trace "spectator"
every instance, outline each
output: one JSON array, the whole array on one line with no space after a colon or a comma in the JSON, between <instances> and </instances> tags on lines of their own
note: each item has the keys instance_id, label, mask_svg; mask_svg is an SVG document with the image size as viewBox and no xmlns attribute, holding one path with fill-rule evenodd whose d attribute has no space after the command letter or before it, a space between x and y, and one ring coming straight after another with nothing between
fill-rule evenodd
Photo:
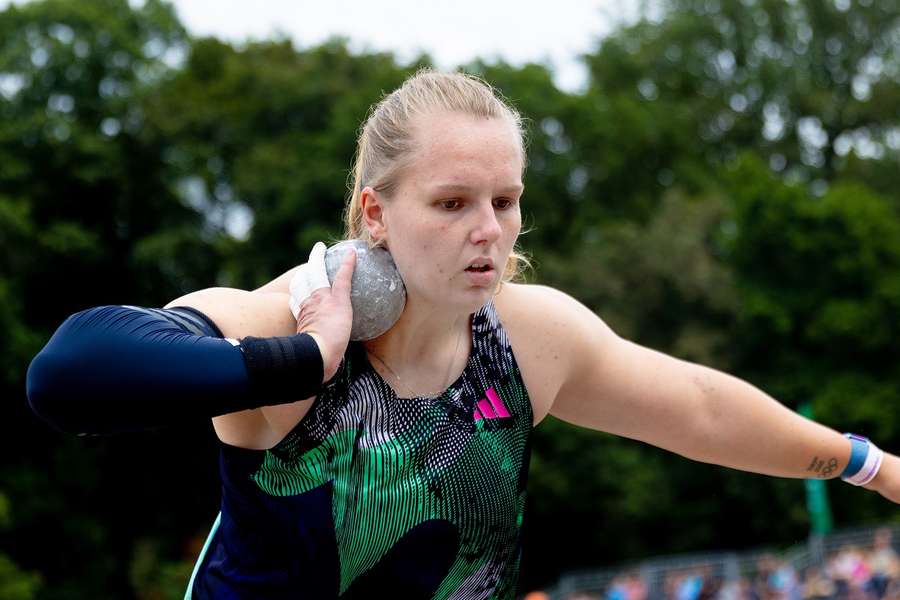
<instances>
[{"instance_id":1,"label":"spectator","mask_svg":"<svg viewBox=\"0 0 900 600\"><path fill-rule=\"evenodd\" d=\"M836 591L836 587L834 581L825 575L819 567L812 567L806 572L802 589L804 600L830 600L835 597Z\"/></svg>"},{"instance_id":2,"label":"spectator","mask_svg":"<svg viewBox=\"0 0 900 600\"><path fill-rule=\"evenodd\" d=\"M737 580L728 582L721 588L717 600L759 600L759 596L754 593L751 582L747 577L741 577Z\"/></svg>"},{"instance_id":3,"label":"spectator","mask_svg":"<svg viewBox=\"0 0 900 600\"><path fill-rule=\"evenodd\" d=\"M704 584L703 576L696 572L686 574L682 577L676 586L675 591L675 600L699 600Z\"/></svg>"},{"instance_id":4,"label":"spectator","mask_svg":"<svg viewBox=\"0 0 900 600\"><path fill-rule=\"evenodd\" d=\"M622 574L614 578L611 583L606 595L607 600L628 600L627 580Z\"/></svg>"},{"instance_id":5,"label":"spectator","mask_svg":"<svg viewBox=\"0 0 900 600\"><path fill-rule=\"evenodd\" d=\"M769 600L774 597L770 588L770 577L774 572L776 568L776 562L774 556L770 554L765 554L757 560L757 572L752 585L752 592L761 600Z\"/></svg>"},{"instance_id":6,"label":"spectator","mask_svg":"<svg viewBox=\"0 0 900 600\"><path fill-rule=\"evenodd\" d=\"M767 583L771 596L780 600L799 600L802 596L802 589L796 573L793 567L783 560L777 560L773 559L773 569L769 575Z\"/></svg>"},{"instance_id":7,"label":"spectator","mask_svg":"<svg viewBox=\"0 0 900 600\"><path fill-rule=\"evenodd\" d=\"M866 589L873 598L880 600L884 597L890 582L896 579L900 573L900 560L892 546L892 537L890 529L880 529L875 533L873 549L868 556L868 564L871 570L871 575Z\"/></svg>"},{"instance_id":8,"label":"spectator","mask_svg":"<svg viewBox=\"0 0 900 600\"><path fill-rule=\"evenodd\" d=\"M627 593L626 598L629 600L647 600L648 590L647 585L643 578L638 573L633 573L627 577L625 585Z\"/></svg>"}]
</instances>

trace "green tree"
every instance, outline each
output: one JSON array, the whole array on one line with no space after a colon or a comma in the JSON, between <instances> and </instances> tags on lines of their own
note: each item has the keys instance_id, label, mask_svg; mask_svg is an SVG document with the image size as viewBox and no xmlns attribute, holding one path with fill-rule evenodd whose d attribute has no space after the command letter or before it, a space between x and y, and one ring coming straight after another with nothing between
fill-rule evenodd
<instances>
[{"instance_id":1,"label":"green tree","mask_svg":"<svg viewBox=\"0 0 900 600\"><path fill-rule=\"evenodd\" d=\"M584 164L588 174L585 192L610 204L606 209L639 217L655 206L657 183L694 186L713 175L742 151L753 149L776 171L796 180L812 183L817 193L849 168L855 154L885 168L894 161L900 146L897 109L900 80L896 40L900 26L900 5L896 2L829 2L814 0L787 3L778 1L710 2L703 0L669 0L653 3L659 18L642 20L605 38L586 59L591 73L589 96L594 108L575 144L586 153ZM643 182L629 184L630 167L640 165ZM897 199L895 187L884 179L877 190ZM635 188L637 196L620 191Z\"/></svg>"},{"instance_id":2,"label":"green tree","mask_svg":"<svg viewBox=\"0 0 900 600\"><path fill-rule=\"evenodd\" d=\"M27 363L66 316L88 306L118 302L148 303L150 293L173 296L183 283L159 260L142 262L140 249L164 232L185 256L181 263L198 282L213 280L213 253L198 234L204 219L182 203L166 178L167 167L162 147L143 142L144 117L139 101L146 90L160 85L189 43L169 4L150 0L137 9L124 0L73 1L51 0L6 8L0 14L0 256L1 321L6 328L0 348L3 364L2 397L9 399L2 422L4 459L0 473L16 517L2 538L13 560L27 570L38 569L44 581L43 597L91 598L128 595L119 557L128 556L135 530L178 520L177 512L154 514L153 499L163 472L180 458L187 434L175 432L165 439L145 437L128 440L85 441L59 437L27 411L24 394ZM151 515L143 524L135 519L135 514ZM122 478L101 477L110 473L130 474ZM200 483L205 479L191 473L187 478ZM200 448L194 451L198 463L204 455Z\"/></svg>"},{"instance_id":3,"label":"green tree","mask_svg":"<svg viewBox=\"0 0 900 600\"><path fill-rule=\"evenodd\" d=\"M147 114L159 143L169 144L174 181L190 202L208 216L208 226L227 233L229 224L244 225L237 237L226 240L222 248L225 265L218 276L224 284L252 288L303 261L314 242L321 239L339 240L342 234L341 215L357 130L371 104L381 98L381 90L395 89L412 70L424 64L425 58L402 69L390 54L351 55L343 40L337 39L301 52L286 40L252 43L239 50L212 38L195 41L183 70L156 90L147 105Z\"/></svg>"},{"instance_id":4,"label":"green tree","mask_svg":"<svg viewBox=\"0 0 900 600\"><path fill-rule=\"evenodd\" d=\"M42 585L40 576L34 572L26 572L22 570L4 553L0 553L0 597L11 600L31 600ZM0 492L0 533L10 528L12 519L9 500L4 494Z\"/></svg>"},{"instance_id":5,"label":"green tree","mask_svg":"<svg viewBox=\"0 0 900 600\"><path fill-rule=\"evenodd\" d=\"M742 301L738 316L742 342L740 362L747 371L758 373L790 401L815 399L817 416L876 432L885 443L900 441L896 412L882 399L897 392L898 326L895 316L900 308L900 213L890 200L857 183L837 183L820 199L813 198L801 187L777 182L758 161L745 159L732 172L737 224L724 242L730 263L734 266ZM844 392L856 387L855 400L839 410L833 385ZM871 396L871 401L860 401L860 396Z\"/></svg>"}]
</instances>

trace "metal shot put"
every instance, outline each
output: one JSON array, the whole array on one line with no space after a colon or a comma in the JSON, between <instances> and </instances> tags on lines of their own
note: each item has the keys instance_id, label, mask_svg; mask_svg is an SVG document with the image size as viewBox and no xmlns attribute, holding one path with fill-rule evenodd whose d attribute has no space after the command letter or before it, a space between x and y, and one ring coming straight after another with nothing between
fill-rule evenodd
<instances>
[{"instance_id":1,"label":"metal shot put","mask_svg":"<svg viewBox=\"0 0 900 600\"><path fill-rule=\"evenodd\" d=\"M353 316L350 339L356 341L373 339L383 334L399 319L406 302L406 291L403 281L389 252L381 247L370 248L365 240L347 240L336 244L326 249L323 243L317 243L310 254L309 261L298 270L290 284L290 306L295 318L299 315L299 306L317 288L331 286L348 249L356 250L357 260L352 277L350 294Z\"/></svg>"}]
</instances>

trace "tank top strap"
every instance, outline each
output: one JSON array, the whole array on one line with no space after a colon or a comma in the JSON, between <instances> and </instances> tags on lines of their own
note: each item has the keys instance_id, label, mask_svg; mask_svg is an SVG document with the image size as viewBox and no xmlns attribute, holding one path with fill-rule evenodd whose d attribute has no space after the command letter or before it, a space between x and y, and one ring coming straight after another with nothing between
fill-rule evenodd
<instances>
[{"instance_id":1,"label":"tank top strap","mask_svg":"<svg viewBox=\"0 0 900 600\"><path fill-rule=\"evenodd\" d=\"M506 331L503 327L493 301L489 301L472 316L473 342L472 359L467 367L466 377L475 393L484 396L476 401L475 412L476 422L481 416L488 420L504 419L509 416L514 416L518 426L530 428L532 420L532 406Z\"/></svg>"}]
</instances>

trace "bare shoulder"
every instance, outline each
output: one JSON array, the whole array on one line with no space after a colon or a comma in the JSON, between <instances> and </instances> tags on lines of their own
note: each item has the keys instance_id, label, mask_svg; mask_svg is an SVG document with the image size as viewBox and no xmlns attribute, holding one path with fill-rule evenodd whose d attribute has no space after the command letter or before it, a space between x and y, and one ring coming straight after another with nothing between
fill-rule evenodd
<instances>
[{"instance_id":1,"label":"bare shoulder","mask_svg":"<svg viewBox=\"0 0 900 600\"><path fill-rule=\"evenodd\" d=\"M495 298L495 305L515 319L524 318L531 318L543 320L550 316L555 317L550 321L555 321L583 317L585 312L593 316L592 312L577 300L568 294L560 290L549 286L533 284L504 283L501 291ZM553 311L554 315L547 315L547 310Z\"/></svg>"},{"instance_id":2,"label":"bare shoulder","mask_svg":"<svg viewBox=\"0 0 900 600\"><path fill-rule=\"evenodd\" d=\"M509 337L511 345L532 402L535 424L539 423L549 412L561 388L579 367L580 354L585 338L608 330L599 318L588 308L566 293L551 287L540 285L505 283L494 301L501 322Z\"/></svg>"}]
</instances>

